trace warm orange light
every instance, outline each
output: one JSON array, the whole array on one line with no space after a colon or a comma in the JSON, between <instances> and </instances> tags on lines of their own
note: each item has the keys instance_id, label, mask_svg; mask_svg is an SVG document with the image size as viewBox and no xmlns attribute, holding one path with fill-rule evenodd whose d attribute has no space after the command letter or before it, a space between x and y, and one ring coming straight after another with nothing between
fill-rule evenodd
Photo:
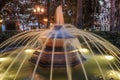
<instances>
[{"instance_id":1,"label":"warm orange light","mask_svg":"<svg viewBox=\"0 0 120 80\"><path fill-rule=\"evenodd\" d=\"M44 8L41 8L41 12L44 12Z\"/></svg>"},{"instance_id":2,"label":"warm orange light","mask_svg":"<svg viewBox=\"0 0 120 80\"><path fill-rule=\"evenodd\" d=\"M34 9L34 13L36 13L36 9Z\"/></svg>"},{"instance_id":3,"label":"warm orange light","mask_svg":"<svg viewBox=\"0 0 120 80\"><path fill-rule=\"evenodd\" d=\"M0 20L0 23L4 22L2 21L4 20Z\"/></svg>"},{"instance_id":4,"label":"warm orange light","mask_svg":"<svg viewBox=\"0 0 120 80\"><path fill-rule=\"evenodd\" d=\"M37 7L37 12L41 12L41 8L39 7Z\"/></svg>"},{"instance_id":5,"label":"warm orange light","mask_svg":"<svg viewBox=\"0 0 120 80\"><path fill-rule=\"evenodd\" d=\"M35 14L41 14L45 12L45 11L44 7L40 6L35 6L35 8L33 10Z\"/></svg>"},{"instance_id":6,"label":"warm orange light","mask_svg":"<svg viewBox=\"0 0 120 80\"><path fill-rule=\"evenodd\" d=\"M53 23L50 23L50 25L53 25Z\"/></svg>"},{"instance_id":7,"label":"warm orange light","mask_svg":"<svg viewBox=\"0 0 120 80\"><path fill-rule=\"evenodd\" d=\"M46 18L43 19L44 22L48 22L48 19Z\"/></svg>"}]
</instances>

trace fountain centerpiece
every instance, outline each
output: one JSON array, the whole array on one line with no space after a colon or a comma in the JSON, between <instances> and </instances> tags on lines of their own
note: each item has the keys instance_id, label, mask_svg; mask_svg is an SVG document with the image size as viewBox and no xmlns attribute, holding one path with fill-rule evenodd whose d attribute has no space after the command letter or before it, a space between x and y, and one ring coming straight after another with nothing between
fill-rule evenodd
<instances>
[{"instance_id":1,"label":"fountain centerpiece","mask_svg":"<svg viewBox=\"0 0 120 80\"><path fill-rule=\"evenodd\" d=\"M31 62L36 63L37 60L39 55L41 54L41 59L40 57L39 65L43 67L51 67L52 58L54 59L53 62L53 66L58 68L59 66L59 68L62 67L62 68L65 67L66 67L66 62L67 64L66 60L65 55L67 55L67 59L69 60L69 65L74 66L78 64L80 64L79 60L77 56L77 54L81 54L81 53L68 42L66 42L70 40L73 41L75 40L75 37L65 30L64 26L62 25L55 25L53 28L53 32L55 33L50 32L46 38L44 36L45 41L49 36L49 40L46 43L45 48L43 50L39 49L34 52L33 55L30 60ZM81 55L81 59L85 61L85 58Z\"/></svg>"}]
</instances>

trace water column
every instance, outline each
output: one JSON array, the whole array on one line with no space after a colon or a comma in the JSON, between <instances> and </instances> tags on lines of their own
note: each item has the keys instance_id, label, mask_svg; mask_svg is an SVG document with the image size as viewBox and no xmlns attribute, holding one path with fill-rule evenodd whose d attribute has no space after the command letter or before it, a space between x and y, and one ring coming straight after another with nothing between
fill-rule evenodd
<instances>
[{"instance_id":1,"label":"water column","mask_svg":"<svg viewBox=\"0 0 120 80\"><path fill-rule=\"evenodd\" d=\"M55 18L56 20L56 24L64 24L64 21L62 9L62 5L61 5L59 6L58 6L56 10L56 14Z\"/></svg>"}]
</instances>

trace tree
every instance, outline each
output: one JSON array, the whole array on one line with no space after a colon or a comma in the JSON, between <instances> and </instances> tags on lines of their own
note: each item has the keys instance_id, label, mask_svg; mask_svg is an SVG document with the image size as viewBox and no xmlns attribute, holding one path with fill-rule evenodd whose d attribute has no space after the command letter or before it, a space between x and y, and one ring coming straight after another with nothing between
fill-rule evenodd
<instances>
[{"instance_id":1,"label":"tree","mask_svg":"<svg viewBox=\"0 0 120 80\"><path fill-rule=\"evenodd\" d=\"M117 15L118 19L118 31L120 31L120 0L117 0L118 7L117 5L118 9L117 10L118 13L118 17Z\"/></svg>"},{"instance_id":2,"label":"tree","mask_svg":"<svg viewBox=\"0 0 120 80\"><path fill-rule=\"evenodd\" d=\"M83 13L82 15L83 11L83 7L82 4L83 0L77 0L77 11L76 22L76 26L79 28L83 28Z\"/></svg>"},{"instance_id":3,"label":"tree","mask_svg":"<svg viewBox=\"0 0 120 80\"><path fill-rule=\"evenodd\" d=\"M12 0L0 0L0 10L1 10L3 6L7 3L11 1L14 1Z\"/></svg>"},{"instance_id":4,"label":"tree","mask_svg":"<svg viewBox=\"0 0 120 80\"><path fill-rule=\"evenodd\" d=\"M110 1L111 5L111 9L110 14L111 14L110 19L110 31L115 31L115 1L117 0L110 0L111 2Z\"/></svg>"},{"instance_id":5,"label":"tree","mask_svg":"<svg viewBox=\"0 0 120 80\"><path fill-rule=\"evenodd\" d=\"M115 14L116 19L116 23L117 31L120 31L120 0L116 0L116 7L115 5L116 9L116 16Z\"/></svg>"},{"instance_id":6,"label":"tree","mask_svg":"<svg viewBox=\"0 0 120 80\"><path fill-rule=\"evenodd\" d=\"M99 13L99 5L98 1L94 0L84 0L83 3L83 28L87 28L86 29L90 28L94 25L94 21L96 21L96 15L100 14Z\"/></svg>"},{"instance_id":7,"label":"tree","mask_svg":"<svg viewBox=\"0 0 120 80\"><path fill-rule=\"evenodd\" d=\"M17 24L18 21L22 24L24 25L25 23L27 25L29 22L35 20L35 17L32 12L33 12L32 7L33 9L33 5L37 2L32 1L28 1L24 0L26 1L16 0L12 0L14 1L11 1L5 4L1 10L2 15L5 22L7 21L8 23L8 21L12 22L16 22Z\"/></svg>"}]
</instances>

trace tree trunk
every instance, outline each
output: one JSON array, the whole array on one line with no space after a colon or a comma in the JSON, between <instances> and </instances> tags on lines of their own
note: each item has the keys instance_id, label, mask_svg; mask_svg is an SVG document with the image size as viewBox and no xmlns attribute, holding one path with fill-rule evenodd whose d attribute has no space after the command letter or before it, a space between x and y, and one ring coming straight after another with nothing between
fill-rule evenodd
<instances>
[{"instance_id":1,"label":"tree trunk","mask_svg":"<svg viewBox=\"0 0 120 80\"><path fill-rule=\"evenodd\" d=\"M51 0L47 0L47 19L48 17L47 28L51 27L50 26L50 22L51 18L50 20L51 15L50 12L51 4Z\"/></svg>"},{"instance_id":2,"label":"tree trunk","mask_svg":"<svg viewBox=\"0 0 120 80\"><path fill-rule=\"evenodd\" d=\"M114 27L115 21L115 1L117 0L111 0L110 4L111 2L111 8L110 15L111 13L110 20L110 31L115 31L115 25Z\"/></svg>"},{"instance_id":3,"label":"tree trunk","mask_svg":"<svg viewBox=\"0 0 120 80\"><path fill-rule=\"evenodd\" d=\"M82 9L83 11L82 7L83 8L82 4L82 0L77 0L77 12L76 21L76 25L77 27L82 29L83 27L83 23L82 25L83 21L83 18L82 11L83 13Z\"/></svg>"},{"instance_id":4,"label":"tree trunk","mask_svg":"<svg viewBox=\"0 0 120 80\"><path fill-rule=\"evenodd\" d=\"M120 33L120 0L118 0L118 8L119 6L118 11L118 30Z\"/></svg>"}]
</instances>

